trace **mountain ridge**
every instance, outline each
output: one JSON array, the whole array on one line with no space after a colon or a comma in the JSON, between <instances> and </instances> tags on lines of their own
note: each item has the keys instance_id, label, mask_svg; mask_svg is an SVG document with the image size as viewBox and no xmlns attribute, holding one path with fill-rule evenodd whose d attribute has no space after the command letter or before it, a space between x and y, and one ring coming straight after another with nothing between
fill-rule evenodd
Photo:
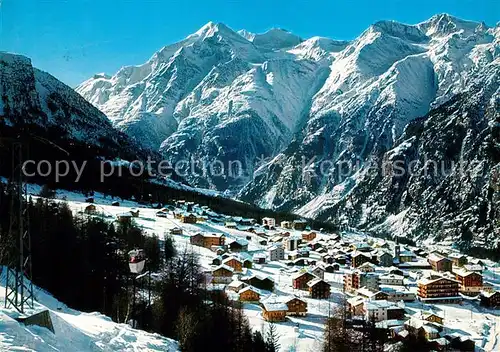
<instances>
[{"instance_id":1,"label":"mountain ridge","mask_svg":"<svg viewBox=\"0 0 500 352\"><path fill-rule=\"evenodd\" d=\"M282 29L273 29L263 34L256 34L243 30L236 32L222 24L209 23L171 48L154 70L137 83L123 84L119 72L110 79L90 79L78 87L77 91L107 114L117 127L162 153L165 158L173 163L192 158L204 165L219 161L226 165L235 160L241 161L242 173L236 179L226 175L186 175L191 185L222 190L229 189L243 199L268 208L314 215L331 208L325 195L337 188L352 189L358 183L356 174L344 179L338 170L313 180L302 180L301 158L317 158L313 168L328 160L335 167L341 165L351 168L359 164L362 168L394 147L409 124L471 89L471 82L488 74L489 66L500 58L500 26L488 27L484 23L464 20L445 14L438 14L423 22L413 25L390 21L379 21L370 26L352 41L340 41L316 37L304 39Z\"/></svg>"}]
</instances>

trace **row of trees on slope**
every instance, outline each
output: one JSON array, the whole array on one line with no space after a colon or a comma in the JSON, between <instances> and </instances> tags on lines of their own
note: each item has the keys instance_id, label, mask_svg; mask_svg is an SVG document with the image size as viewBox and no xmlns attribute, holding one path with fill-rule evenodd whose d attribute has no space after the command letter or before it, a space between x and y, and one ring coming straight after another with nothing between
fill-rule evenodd
<instances>
[{"instance_id":1,"label":"row of trees on slope","mask_svg":"<svg viewBox=\"0 0 500 352\"><path fill-rule=\"evenodd\" d=\"M111 317L114 321L121 322L136 321L140 328L179 340L182 351L196 351L205 350L273 352L278 348L276 329L272 326L263 333L252 331L240 305L230 301L222 291L210 291L204 283L204 275L196 255L188 248L178 252L171 237L161 240L156 236L146 236L135 225L115 224L109 219L75 215L65 203L39 198L35 200L30 199L25 203L29 214L27 219L31 234L33 273L33 282L72 308L87 312L98 311ZM138 286L136 310L132 310L132 287L128 264L128 251L135 248L144 248L148 259L148 268L156 273L153 282L151 304L145 299ZM8 233L10 195L0 182L0 236L2 247L1 265L10 265L12 258L8 244L13 242Z\"/></svg>"}]
</instances>

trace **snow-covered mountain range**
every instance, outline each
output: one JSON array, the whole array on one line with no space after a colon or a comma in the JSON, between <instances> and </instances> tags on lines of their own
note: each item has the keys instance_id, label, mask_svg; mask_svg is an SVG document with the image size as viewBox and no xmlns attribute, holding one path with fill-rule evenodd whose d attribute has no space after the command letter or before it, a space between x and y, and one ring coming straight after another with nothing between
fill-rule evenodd
<instances>
[{"instance_id":1,"label":"snow-covered mountain range","mask_svg":"<svg viewBox=\"0 0 500 352\"><path fill-rule=\"evenodd\" d=\"M238 191L242 199L270 208L295 211L310 216L337 220L347 214L345 204L354 192L365 195L355 201L344 220L351 225L373 229L395 216L408 219L407 230L420 228L409 209L417 204L426 207L422 199L404 197L390 188L389 193L399 194L390 207L386 205L388 195L373 196L374 190L381 191L383 179L373 179L369 186L363 180L369 165L399 153L411 143L417 159L421 156L418 152L428 141L418 138L403 140L418 118L425 116L430 122L420 122L423 135L438 140L447 133L464 137L469 146L480 144L486 133L481 126L491 126L498 117L498 72L500 64L500 25L491 28L482 23L467 21L442 13L414 26L386 20L375 23L354 40L349 42L317 37L305 39L281 29L274 29L260 35L243 30L236 32L222 24L209 23L182 41L162 48L142 65L125 67L112 76L96 75L77 87L79 93L107 115L114 125L147 147L160 150L171 163L192 157L205 163L220 159L225 164L237 160L242 163L245 177L233 178L226 175L192 174L186 177L193 185ZM482 161L488 158L473 148L467 154L464 146L456 146L456 150L446 151L444 161L473 158ZM481 185L487 185L498 160L487 159ZM457 122L452 116L476 112L482 111L475 120ZM446 176L426 185L431 193L443 186ZM475 132L460 134L450 126L455 124L462 128L468 124ZM450 214L460 214L464 211L461 197ZM379 209L375 218L368 215L373 206ZM491 209L498 206L491 198L487 203ZM427 148L428 156L435 156L435 150ZM405 182L402 193L413 182ZM467 207L479 205L473 201ZM490 231L493 224L488 220Z\"/></svg>"}]
</instances>

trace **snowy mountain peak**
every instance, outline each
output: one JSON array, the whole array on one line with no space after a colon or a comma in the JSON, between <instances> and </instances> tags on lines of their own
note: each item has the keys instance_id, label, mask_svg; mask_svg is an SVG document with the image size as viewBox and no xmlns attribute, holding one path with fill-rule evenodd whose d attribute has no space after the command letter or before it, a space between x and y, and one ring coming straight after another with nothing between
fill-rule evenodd
<instances>
[{"instance_id":1,"label":"snowy mountain peak","mask_svg":"<svg viewBox=\"0 0 500 352\"><path fill-rule=\"evenodd\" d=\"M379 21L370 27L375 31L382 32L389 35L412 42L418 43L422 43L428 40L428 38L417 26L409 25L394 21Z\"/></svg>"},{"instance_id":2,"label":"snowy mountain peak","mask_svg":"<svg viewBox=\"0 0 500 352\"><path fill-rule=\"evenodd\" d=\"M214 36L214 35L218 34L222 36L241 37L234 31L224 24L222 23L217 23L210 21L193 34L187 37L186 39L194 38L203 40L203 39Z\"/></svg>"},{"instance_id":3,"label":"snowy mountain peak","mask_svg":"<svg viewBox=\"0 0 500 352\"><path fill-rule=\"evenodd\" d=\"M248 31L244 29L240 30L237 33L244 37L246 39L250 41L253 41L255 37L255 34Z\"/></svg>"},{"instance_id":4,"label":"snowy mountain peak","mask_svg":"<svg viewBox=\"0 0 500 352\"><path fill-rule=\"evenodd\" d=\"M349 41L338 41L323 37L316 36L308 39L288 50L288 52L293 54L302 59L308 59L318 61L324 58L329 56L333 53L338 53L345 49L348 44L349 46Z\"/></svg>"},{"instance_id":5,"label":"snowy mountain peak","mask_svg":"<svg viewBox=\"0 0 500 352\"><path fill-rule=\"evenodd\" d=\"M462 20L446 15L437 15L423 23L412 25L389 21L376 22L351 42L315 37L305 40L290 32L277 28L258 34L242 30L236 32L222 23L210 22L183 40L163 48L144 64L124 68L110 78L89 79L76 90L113 120L115 126L133 136L146 146L160 150L173 164L182 158L191 157L208 162L215 160L241 160L244 164L245 172L254 170L256 156L273 157L289 149L295 153L299 149L307 155L324 155L332 160L346 161L348 156L359 155L363 160L391 147L401 134L407 124L468 89L471 78L500 55L498 32L479 23ZM264 199L263 207L280 207L285 204L285 210L294 210L334 187L336 182L318 178L317 188L299 184L300 173L293 174L290 188L286 187L291 172L284 171L259 182L252 182L247 193L251 202ZM187 181L198 187L239 190L249 178L235 180L193 176ZM297 169L293 164L287 170ZM303 192L297 191L303 185Z\"/></svg>"},{"instance_id":6,"label":"snowy mountain peak","mask_svg":"<svg viewBox=\"0 0 500 352\"><path fill-rule=\"evenodd\" d=\"M436 37L446 36L453 33L459 32L463 32L466 36L470 35L474 33L478 27L485 27L487 26L483 23L472 21L464 20L445 13L441 14L435 15L428 20L417 25L427 36Z\"/></svg>"},{"instance_id":7,"label":"snowy mountain peak","mask_svg":"<svg viewBox=\"0 0 500 352\"><path fill-rule=\"evenodd\" d=\"M278 28L273 28L262 34L255 34L252 41L256 46L266 49L270 50L274 50L286 48L290 48L297 45L303 41L299 36L293 34L286 30Z\"/></svg>"}]
</instances>

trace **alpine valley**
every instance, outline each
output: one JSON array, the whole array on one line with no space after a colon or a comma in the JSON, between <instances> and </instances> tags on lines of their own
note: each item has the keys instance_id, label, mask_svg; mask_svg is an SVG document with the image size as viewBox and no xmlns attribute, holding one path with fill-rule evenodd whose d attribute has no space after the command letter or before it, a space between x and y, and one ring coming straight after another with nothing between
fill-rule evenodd
<instances>
[{"instance_id":1,"label":"alpine valley","mask_svg":"<svg viewBox=\"0 0 500 352\"><path fill-rule=\"evenodd\" d=\"M258 35L244 30L237 32L220 23L209 23L180 42L160 48L145 64L124 67L112 76L98 74L79 85L75 90L105 114L116 128L125 133L141 146L159 152L172 163L192 158L202 163L240 161L243 166L243 177L220 176L198 173L186 177L191 186L229 192L236 197L264 208L295 213L308 217L375 232L434 239L446 238L473 246L496 247L500 238L500 23L494 27L441 14L414 26L386 20L373 24L351 42L319 37L305 39L279 28ZM406 172L399 174L382 171L398 160Z\"/></svg>"}]
</instances>

